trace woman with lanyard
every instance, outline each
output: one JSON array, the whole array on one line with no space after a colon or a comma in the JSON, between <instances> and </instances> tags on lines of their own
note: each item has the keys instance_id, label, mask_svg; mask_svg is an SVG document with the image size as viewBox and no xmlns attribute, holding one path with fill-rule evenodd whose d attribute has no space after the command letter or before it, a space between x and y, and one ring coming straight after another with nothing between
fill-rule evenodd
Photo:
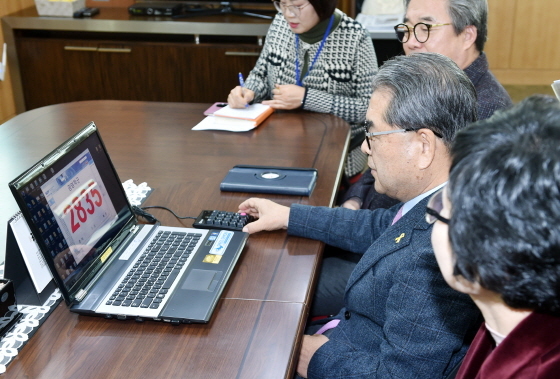
<instances>
[{"instance_id":1,"label":"woman with lanyard","mask_svg":"<svg viewBox=\"0 0 560 379\"><path fill-rule=\"evenodd\" d=\"M352 136L363 140L362 131L359 124L364 120L370 96L373 78L377 71L377 62L370 35L360 24L336 8L336 0L282 0L273 2L280 13L274 19L267 34L265 44L256 65L243 84L234 88L228 96L228 104L235 108L242 108L253 102L259 102L270 105L276 109L290 110L299 108L309 111L334 114L352 125ZM368 158L357 146L348 156L345 170L348 178L362 172Z\"/></svg>"}]
</instances>

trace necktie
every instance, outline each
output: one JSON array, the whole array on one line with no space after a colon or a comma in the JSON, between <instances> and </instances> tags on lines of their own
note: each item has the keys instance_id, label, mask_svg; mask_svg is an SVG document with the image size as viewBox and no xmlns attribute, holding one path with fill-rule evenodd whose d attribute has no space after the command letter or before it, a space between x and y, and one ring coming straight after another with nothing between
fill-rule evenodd
<instances>
[{"instance_id":1,"label":"necktie","mask_svg":"<svg viewBox=\"0 0 560 379\"><path fill-rule=\"evenodd\" d=\"M323 325L315 334L323 334L324 332L337 326L340 321L339 319L334 319Z\"/></svg>"},{"instance_id":2,"label":"necktie","mask_svg":"<svg viewBox=\"0 0 560 379\"><path fill-rule=\"evenodd\" d=\"M398 212L395 216L393 220L391 225L393 225L402 217L403 207L401 207Z\"/></svg>"}]
</instances>

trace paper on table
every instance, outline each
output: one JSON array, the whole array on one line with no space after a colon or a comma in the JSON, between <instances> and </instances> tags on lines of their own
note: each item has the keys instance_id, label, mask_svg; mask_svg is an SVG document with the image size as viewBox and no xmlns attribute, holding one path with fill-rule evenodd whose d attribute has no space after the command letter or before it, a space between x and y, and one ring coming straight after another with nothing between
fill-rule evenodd
<instances>
[{"instance_id":1,"label":"paper on table","mask_svg":"<svg viewBox=\"0 0 560 379\"><path fill-rule=\"evenodd\" d=\"M246 108L233 108L226 106L219 110L213 113L215 116L228 117L249 120L255 120L259 118L262 114L267 113L271 113L271 106L257 103L253 104Z\"/></svg>"},{"instance_id":2,"label":"paper on table","mask_svg":"<svg viewBox=\"0 0 560 379\"><path fill-rule=\"evenodd\" d=\"M212 116L208 116L202 120L202 121L192 128L192 130L217 130L237 132L243 132L248 131L254 129L257 125L257 123L253 121L238 119Z\"/></svg>"},{"instance_id":3,"label":"paper on table","mask_svg":"<svg viewBox=\"0 0 560 379\"><path fill-rule=\"evenodd\" d=\"M18 211L18 214L10 220L10 225L23 257L31 278L38 293L42 292L52 279L52 276L39 248L32 235L27 223Z\"/></svg>"}]
</instances>

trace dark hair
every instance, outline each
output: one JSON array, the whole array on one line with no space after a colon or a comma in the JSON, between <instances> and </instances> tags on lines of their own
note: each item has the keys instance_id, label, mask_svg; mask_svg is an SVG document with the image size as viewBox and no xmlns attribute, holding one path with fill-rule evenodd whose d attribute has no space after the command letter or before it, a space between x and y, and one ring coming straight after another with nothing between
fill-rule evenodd
<instances>
[{"instance_id":1,"label":"dark hair","mask_svg":"<svg viewBox=\"0 0 560 379\"><path fill-rule=\"evenodd\" d=\"M411 129L416 130L423 128L427 128L443 136L444 143L449 147L457 131L477 119L477 99L476 91L472 83L463 71L448 57L435 53L417 53L406 56L397 56L385 62L374 78L373 85L373 91L380 90L388 92L392 97L384 116L385 122L397 128Z\"/></svg>"},{"instance_id":2,"label":"dark hair","mask_svg":"<svg viewBox=\"0 0 560 379\"><path fill-rule=\"evenodd\" d=\"M477 38L475 42L475 45L478 51L483 51L484 46L487 39L487 30L488 8L487 0L447 0L448 8L448 12L451 18L455 33L458 35L463 32L467 26L472 25L476 27L477 31ZM407 8L411 0L405 0L405 5Z\"/></svg>"},{"instance_id":3,"label":"dark hair","mask_svg":"<svg viewBox=\"0 0 560 379\"><path fill-rule=\"evenodd\" d=\"M320 21L322 21L330 17L334 12L336 8L337 0L308 0L311 4L319 17Z\"/></svg>"},{"instance_id":4,"label":"dark hair","mask_svg":"<svg viewBox=\"0 0 560 379\"><path fill-rule=\"evenodd\" d=\"M452 206L452 214L449 226L449 236L455 257L454 273L501 295L505 303L513 308L528 309L556 315L560 314L560 103L551 96L537 95L528 98L509 110L498 111L490 118L476 123L458 133L451 150L452 162L449 183L449 195Z\"/></svg>"}]
</instances>

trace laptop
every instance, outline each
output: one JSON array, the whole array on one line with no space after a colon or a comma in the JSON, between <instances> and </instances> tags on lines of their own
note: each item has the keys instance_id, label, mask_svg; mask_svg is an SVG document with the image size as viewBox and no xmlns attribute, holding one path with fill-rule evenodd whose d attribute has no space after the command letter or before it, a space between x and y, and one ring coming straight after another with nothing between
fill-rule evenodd
<instances>
[{"instance_id":1,"label":"laptop","mask_svg":"<svg viewBox=\"0 0 560 379\"><path fill-rule=\"evenodd\" d=\"M246 243L249 234L245 232L139 224L95 124L92 122L8 185L11 190L34 236L70 311L85 315L103 316L108 318L145 320L149 319L174 323L207 323Z\"/></svg>"}]
</instances>

